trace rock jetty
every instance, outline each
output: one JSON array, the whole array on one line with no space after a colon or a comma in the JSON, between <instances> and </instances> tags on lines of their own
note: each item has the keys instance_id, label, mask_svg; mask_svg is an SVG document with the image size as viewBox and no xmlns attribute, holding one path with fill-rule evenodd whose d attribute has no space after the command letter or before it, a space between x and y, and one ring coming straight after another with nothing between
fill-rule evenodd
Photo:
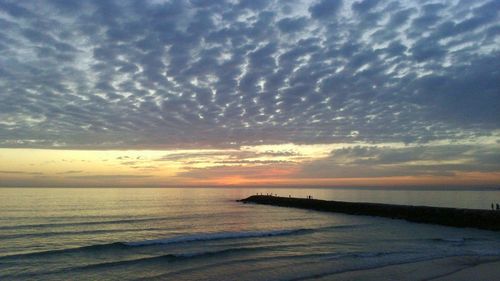
<instances>
[{"instance_id":1,"label":"rock jetty","mask_svg":"<svg viewBox=\"0 0 500 281\"><path fill-rule=\"evenodd\" d=\"M238 201L245 203L252 203L286 207L291 207L321 211L342 213L354 215L363 215L385 217L396 219L402 219L413 222L434 224L458 227L467 227L490 230L500 231L500 211L489 210L469 209L451 208L420 206L395 205L391 204L367 203L362 203L320 200L314 199L283 197L263 195L255 195Z\"/></svg>"}]
</instances>

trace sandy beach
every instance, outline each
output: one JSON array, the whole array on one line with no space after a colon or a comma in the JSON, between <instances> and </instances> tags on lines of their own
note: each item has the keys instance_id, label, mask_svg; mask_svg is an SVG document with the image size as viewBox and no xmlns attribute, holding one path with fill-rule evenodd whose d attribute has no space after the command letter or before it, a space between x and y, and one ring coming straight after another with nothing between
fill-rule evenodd
<instances>
[{"instance_id":1,"label":"sandy beach","mask_svg":"<svg viewBox=\"0 0 500 281\"><path fill-rule=\"evenodd\" d=\"M415 281L419 280L448 281L468 281L472 280L491 281L499 280L500 274L500 260L496 257L461 256L457 257L444 258L426 261L393 265L371 269L345 272L321 277L314 280L337 280L341 281L354 280L369 280L373 281L402 280Z\"/></svg>"}]
</instances>

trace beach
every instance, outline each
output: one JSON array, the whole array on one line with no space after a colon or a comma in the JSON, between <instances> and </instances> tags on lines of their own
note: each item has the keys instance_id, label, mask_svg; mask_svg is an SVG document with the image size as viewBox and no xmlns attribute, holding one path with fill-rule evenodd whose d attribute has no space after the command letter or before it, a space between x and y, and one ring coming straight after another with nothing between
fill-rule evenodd
<instances>
[{"instance_id":1,"label":"beach","mask_svg":"<svg viewBox=\"0 0 500 281\"><path fill-rule=\"evenodd\" d=\"M500 281L500 0L106 0L0 0L0 259L0 281L137 280L211 281L404 280Z\"/></svg>"},{"instance_id":2,"label":"beach","mask_svg":"<svg viewBox=\"0 0 500 281\"><path fill-rule=\"evenodd\" d=\"M458 257L443 258L432 260L394 265L377 268L361 270L330 275L318 278L314 280L336 280L340 281L357 280L387 281L388 280L402 280L413 281L422 280L445 281L468 281L472 280L491 281L497 280L500 275L500 259L496 257L460 256Z\"/></svg>"}]
</instances>

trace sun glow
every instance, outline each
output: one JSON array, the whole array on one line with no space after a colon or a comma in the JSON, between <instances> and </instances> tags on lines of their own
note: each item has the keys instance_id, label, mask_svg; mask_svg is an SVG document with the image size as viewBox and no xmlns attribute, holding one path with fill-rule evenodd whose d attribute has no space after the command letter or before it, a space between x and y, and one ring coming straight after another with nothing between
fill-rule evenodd
<instances>
[{"instance_id":1,"label":"sun glow","mask_svg":"<svg viewBox=\"0 0 500 281\"><path fill-rule=\"evenodd\" d=\"M0 149L0 186L113 186L117 185L134 186L167 186L220 185L224 186L253 185L299 185L326 186L417 185L421 184L442 185L446 184L455 185L475 184L488 185L500 182L499 172L451 171L436 172L442 166L450 167L467 165L471 160L467 150L445 161L428 160L419 156L426 149L433 153L443 146L416 147L393 144L378 146L367 144L332 144L310 145L283 144L275 145L244 146L237 149L146 150L66 150L32 149ZM405 161L395 164L384 164L385 158L389 156ZM420 174L401 175L407 172L422 169L430 171ZM497 146L491 145L493 150ZM379 165L376 161L382 161Z\"/></svg>"}]
</instances>

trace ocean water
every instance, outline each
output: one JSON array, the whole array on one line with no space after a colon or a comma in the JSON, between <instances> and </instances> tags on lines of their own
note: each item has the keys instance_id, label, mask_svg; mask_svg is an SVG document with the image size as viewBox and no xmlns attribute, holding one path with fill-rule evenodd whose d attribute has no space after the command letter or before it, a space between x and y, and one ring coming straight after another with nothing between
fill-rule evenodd
<instances>
[{"instance_id":1,"label":"ocean water","mask_svg":"<svg viewBox=\"0 0 500 281\"><path fill-rule=\"evenodd\" d=\"M356 201L472 208L488 208L492 200L500 201L500 191L414 191L313 189L185 188L144 189L136 188L67 188L0 188L0 280L270 280L308 280L323 276L333 277L338 273L445 257L467 255L500 257L500 236L497 232L412 223L393 219L328 213L288 208L239 203L234 200L258 193L274 193L284 196L304 197L310 195L316 198Z\"/></svg>"}]
</instances>

